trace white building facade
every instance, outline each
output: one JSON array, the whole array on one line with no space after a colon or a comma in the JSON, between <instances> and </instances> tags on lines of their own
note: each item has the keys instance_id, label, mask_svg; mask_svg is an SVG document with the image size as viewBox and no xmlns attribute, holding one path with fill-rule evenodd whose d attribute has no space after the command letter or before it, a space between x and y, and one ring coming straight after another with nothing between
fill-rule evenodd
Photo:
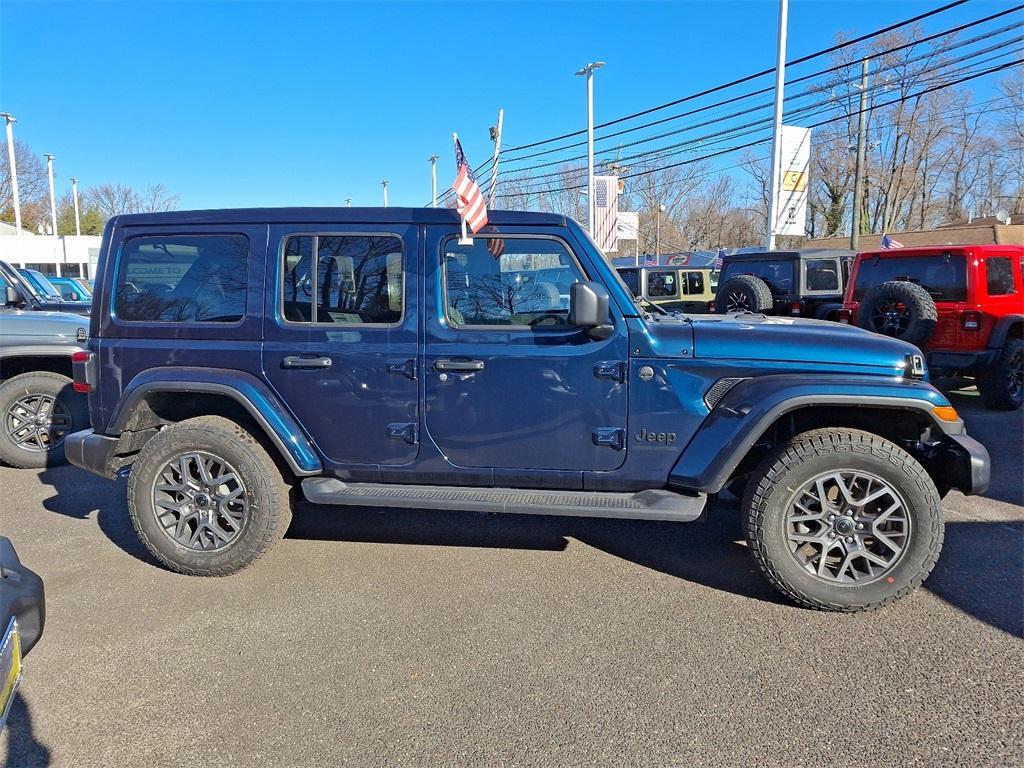
<instances>
[{"instance_id":1,"label":"white building facade","mask_svg":"<svg viewBox=\"0 0 1024 768\"><path fill-rule=\"evenodd\" d=\"M31 268L48 275L94 278L102 238L98 236L67 236L35 235L25 232L20 235L15 234L14 227L4 226L0 231L0 258L17 268Z\"/></svg>"}]
</instances>

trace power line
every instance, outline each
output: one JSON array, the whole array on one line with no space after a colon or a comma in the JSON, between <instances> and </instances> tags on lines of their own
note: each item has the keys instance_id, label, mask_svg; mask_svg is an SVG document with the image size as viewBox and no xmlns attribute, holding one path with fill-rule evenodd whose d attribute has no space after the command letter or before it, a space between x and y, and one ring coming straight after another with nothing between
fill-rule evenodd
<instances>
[{"instance_id":1,"label":"power line","mask_svg":"<svg viewBox=\"0 0 1024 768\"><path fill-rule=\"evenodd\" d=\"M940 7L852 39L787 62L786 66L791 67L845 48L871 38L917 22L964 4L969 0L956 0ZM774 67L729 82L721 85L597 125L595 129L608 127L688 101L708 95L775 72ZM585 134L586 130L579 130L555 137L513 147L508 147L507 151L512 152L545 144Z\"/></svg>"}]
</instances>

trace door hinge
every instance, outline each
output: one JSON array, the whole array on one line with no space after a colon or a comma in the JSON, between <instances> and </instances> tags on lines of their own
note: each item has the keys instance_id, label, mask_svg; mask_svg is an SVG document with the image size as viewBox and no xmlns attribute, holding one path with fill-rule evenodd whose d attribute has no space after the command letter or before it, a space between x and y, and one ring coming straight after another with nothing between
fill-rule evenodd
<instances>
[{"instance_id":1,"label":"door hinge","mask_svg":"<svg viewBox=\"0 0 1024 768\"><path fill-rule=\"evenodd\" d=\"M622 450L624 446L624 430L621 428L610 428L607 427L595 429L592 434L594 444L600 446L605 446L613 448L615 450Z\"/></svg>"},{"instance_id":2,"label":"door hinge","mask_svg":"<svg viewBox=\"0 0 1024 768\"><path fill-rule=\"evenodd\" d=\"M388 373L400 374L414 380L417 378L417 368L415 359L407 359L400 361L388 361L387 366Z\"/></svg>"},{"instance_id":3,"label":"door hinge","mask_svg":"<svg viewBox=\"0 0 1024 768\"><path fill-rule=\"evenodd\" d=\"M389 438L400 439L408 444L412 445L417 443L417 431L416 424L412 423L392 423L387 425L387 434Z\"/></svg>"},{"instance_id":4,"label":"door hinge","mask_svg":"<svg viewBox=\"0 0 1024 768\"><path fill-rule=\"evenodd\" d=\"M625 381L625 364L619 361L609 362L600 362L595 365L593 370L595 377L612 379L617 382L621 382Z\"/></svg>"}]
</instances>

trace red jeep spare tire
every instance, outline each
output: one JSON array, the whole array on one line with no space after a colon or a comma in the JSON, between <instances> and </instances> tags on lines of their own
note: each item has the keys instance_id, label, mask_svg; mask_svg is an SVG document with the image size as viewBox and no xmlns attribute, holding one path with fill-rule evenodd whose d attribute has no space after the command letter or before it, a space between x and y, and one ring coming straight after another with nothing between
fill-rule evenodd
<instances>
[{"instance_id":1,"label":"red jeep spare tire","mask_svg":"<svg viewBox=\"0 0 1024 768\"><path fill-rule=\"evenodd\" d=\"M889 281L871 288L860 303L858 318L860 327L884 335L890 336L920 346L926 343L934 333L937 322L937 309L934 301L927 291L917 284L905 281Z\"/></svg>"}]
</instances>

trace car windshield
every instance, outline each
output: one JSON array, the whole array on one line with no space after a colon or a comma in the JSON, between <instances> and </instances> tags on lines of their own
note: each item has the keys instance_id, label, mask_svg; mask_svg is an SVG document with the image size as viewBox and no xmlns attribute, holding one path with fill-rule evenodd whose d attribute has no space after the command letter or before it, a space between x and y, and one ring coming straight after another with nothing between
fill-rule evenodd
<instances>
[{"instance_id":1,"label":"car windshield","mask_svg":"<svg viewBox=\"0 0 1024 768\"><path fill-rule=\"evenodd\" d=\"M787 294L793 292L794 288L795 262L791 260L758 260L754 261L735 261L724 266L718 283L723 283L728 279L741 275L753 275L763 280L769 287L773 295Z\"/></svg>"},{"instance_id":2,"label":"car windshield","mask_svg":"<svg viewBox=\"0 0 1024 768\"><path fill-rule=\"evenodd\" d=\"M32 285L43 298L50 299L62 299L61 295L51 283L40 273L26 269L19 271Z\"/></svg>"},{"instance_id":3,"label":"car windshield","mask_svg":"<svg viewBox=\"0 0 1024 768\"><path fill-rule=\"evenodd\" d=\"M921 286L937 301L957 302L966 300L967 295L966 278L966 260L962 254L932 254L901 257L885 257L875 256L864 259L859 265L852 297L854 301L860 301L867 290L882 283L892 281L907 281Z\"/></svg>"}]
</instances>

